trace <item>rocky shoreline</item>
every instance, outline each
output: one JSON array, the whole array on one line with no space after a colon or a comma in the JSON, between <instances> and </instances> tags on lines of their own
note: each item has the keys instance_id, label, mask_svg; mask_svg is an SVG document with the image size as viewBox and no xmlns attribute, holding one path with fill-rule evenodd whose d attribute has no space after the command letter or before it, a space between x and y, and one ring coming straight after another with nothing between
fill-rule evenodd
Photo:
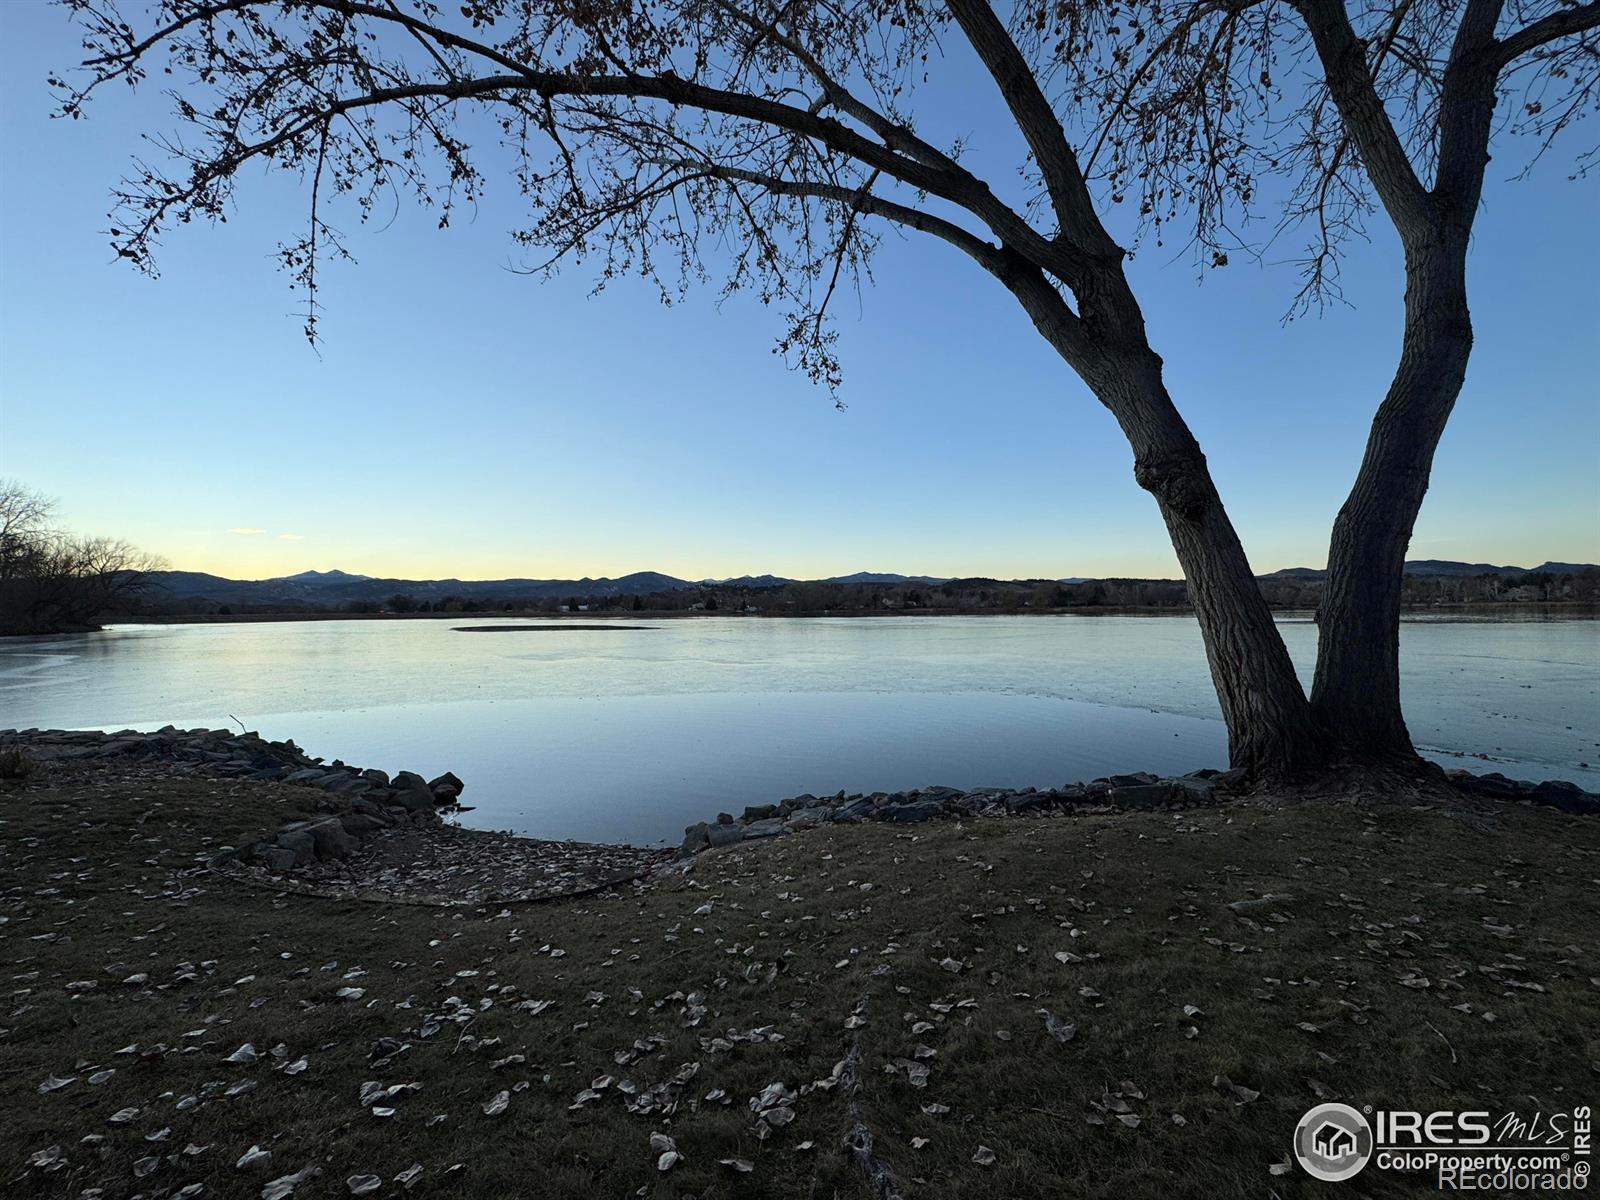
<instances>
[{"instance_id":1,"label":"rocky shoreline","mask_svg":"<svg viewBox=\"0 0 1600 1200\"><path fill-rule=\"evenodd\" d=\"M159 764L177 772L310 787L324 793L312 818L293 821L218 856L277 874L334 866L354 855L365 840L380 832L441 825L441 814L459 811L464 782L451 771L429 780L411 771L388 772L310 756L291 740L271 741L254 732L166 727L156 731L0 730L0 756L22 753L31 765L98 760ZM1119 774L1052 788L958 788L935 786L899 792L804 794L773 803L747 806L738 817L726 812L687 827L678 853L686 855L831 825L876 822L910 824L946 819L989 819L1018 815L1086 814L1210 807L1225 801L1245 784L1244 772L1202 769L1177 777L1145 773ZM1440 776L1471 796L1491 801L1534 804L1582 815L1600 815L1600 797L1564 780L1523 781L1496 774L1443 769Z\"/></svg>"},{"instance_id":2,"label":"rocky shoreline","mask_svg":"<svg viewBox=\"0 0 1600 1200\"><path fill-rule=\"evenodd\" d=\"M932 787L902 792L837 794L823 799L807 793L778 803L747 807L738 818L724 811L712 822L700 822L687 827L681 850L692 853L761 838L779 836L827 824L868 822L915 823L944 818L993 818L1025 813L1101 813L1135 810L1177 810L1219 804L1244 783L1244 771L1203 769L1182 776L1163 777L1148 773L1120 774L1043 790L1034 789ZM1513 780L1499 773L1478 775L1462 770L1448 770L1442 777L1468 793L1489 800L1534 803L1577 814L1600 815L1600 797L1560 779L1540 782Z\"/></svg>"},{"instance_id":3,"label":"rocky shoreline","mask_svg":"<svg viewBox=\"0 0 1600 1200\"><path fill-rule=\"evenodd\" d=\"M464 783L450 771L430 781L404 769L391 776L383 770L353 766L308 755L291 741L270 741L253 732L236 733L226 729L180 729L168 726L153 732L134 731L0 730L0 755L19 749L34 764L104 760L161 764L178 772L312 787L327 793L314 819L294 821L222 856L278 872L345 859L354 854L363 839L385 829L439 823L440 813L457 808Z\"/></svg>"}]
</instances>

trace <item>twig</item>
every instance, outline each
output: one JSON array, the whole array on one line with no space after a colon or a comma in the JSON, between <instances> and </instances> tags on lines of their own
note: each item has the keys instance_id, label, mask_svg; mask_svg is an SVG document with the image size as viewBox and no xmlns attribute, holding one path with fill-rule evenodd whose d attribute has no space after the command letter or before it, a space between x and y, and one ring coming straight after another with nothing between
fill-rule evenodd
<instances>
[{"instance_id":1,"label":"twig","mask_svg":"<svg viewBox=\"0 0 1600 1200\"><path fill-rule=\"evenodd\" d=\"M1453 1065L1459 1061L1457 1054L1449 1040L1439 1029L1430 1022L1424 1023L1438 1035L1450 1051L1451 1060Z\"/></svg>"}]
</instances>

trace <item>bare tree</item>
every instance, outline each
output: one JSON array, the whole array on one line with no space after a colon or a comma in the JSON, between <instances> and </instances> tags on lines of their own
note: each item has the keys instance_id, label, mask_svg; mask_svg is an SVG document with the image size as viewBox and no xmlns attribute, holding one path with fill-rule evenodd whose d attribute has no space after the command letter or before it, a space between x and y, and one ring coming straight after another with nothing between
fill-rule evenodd
<instances>
[{"instance_id":1,"label":"bare tree","mask_svg":"<svg viewBox=\"0 0 1600 1200\"><path fill-rule=\"evenodd\" d=\"M111 238L118 253L149 272L160 236L173 225L224 217L247 163L293 171L305 179L309 221L280 257L307 297L307 335L316 337L318 266L345 246L325 214L330 198L352 200L363 218L389 190L406 190L444 222L486 184L474 144L504 144L531 217L516 239L546 263L592 258L602 280L636 271L672 291L722 271L725 289L750 288L787 315L780 344L814 379L836 386L840 373L826 310L841 281L860 281L882 229L915 230L954 247L1008 290L1038 331L1118 421L1134 452L1136 481L1156 498L1189 585L1237 764L1266 772L1318 766L1342 756L1414 763L1398 695L1398 618L1404 552L1471 346L1464 266L1492 134L1528 133L1534 157L1597 102L1600 3L1547 0L1207 0L1165 2L922 0L465 0L164 0L130 23L110 0L67 0L85 30L87 77L55 82L72 117L103 84L165 73L185 134L157 140L170 162L138 167L119 190ZM1104 212L1132 200L1145 237L1181 225L1204 263L1221 265L1243 246L1233 230L1274 174L1293 181L1277 224L1310 231L1303 305L1337 295L1339 245L1380 210L1403 243L1408 283L1403 354L1331 544L1315 687L1305 696L1196 441L1172 400ZM964 165L961 143L936 144L921 133L913 105L945 46L959 39L984 68L1028 149L1016 203Z\"/></svg>"},{"instance_id":2,"label":"bare tree","mask_svg":"<svg viewBox=\"0 0 1600 1200\"><path fill-rule=\"evenodd\" d=\"M165 564L123 540L67 534L54 526L54 501L14 481L0 479L0 634L39 634L93 628L96 620L108 613L123 613L139 600L148 583L148 576Z\"/></svg>"}]
</instances>

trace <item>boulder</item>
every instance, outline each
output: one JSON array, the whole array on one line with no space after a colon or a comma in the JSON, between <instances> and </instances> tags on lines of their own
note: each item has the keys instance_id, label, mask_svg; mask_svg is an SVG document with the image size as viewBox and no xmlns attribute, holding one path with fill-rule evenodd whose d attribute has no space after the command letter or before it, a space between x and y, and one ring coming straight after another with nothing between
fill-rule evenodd
<instances>
[{"instance_id":1,"label":"boulder","mask_svg":"<svg viewBox=\"0 0 1600 1200\"><path fill-rule=\"evenodd\" d=\"M943 812L943 803L938 800L929 799L915 802L885 806L879 813L880 819L896 823L913 823L934 819Z\"/></svg>"},{"instance_id":2,"label":"boulder","mask_svg":"<svg viewBox=\"0 0 1600 1200\"><path fill-rule=\"evenodd\" d=\"M1551 780L1538 784L1532 791L1531 798L1535 803L1554 807L1564 812L1589 815L1600 813L1600 798L1567 781Z\"/></svg>"},{"instance_id":3,"label":"boulder","mask_svg":"<svg viewBox=\"0 0 1600 1200\"><path fill-rule=\"evenodd\" d=\"M380 829L387 827L388 822L377 816L368 813L358 812L352 812L339 818L341 824L346 832L354 836L362 836L375 832Z\"/></svg>"},{"instance_id":4,"label":"boulder","mask_svg":"<svg viewBox=\"0 0 1600 1200\"><path fill-rule=\"evenodd\" d=\"M260 853L259 857L262 862L269 870L281 872L291 870L299 863L294 851L278 846L266 846Z\"/></svg>"},{"instance_id":5,"label":"boulder","mask_svg":"<svg viewBox=\"0 0 1600 1200\"><path fill-rule=\"evenodd\" d=\"M709 826L706 834L707 842L711 848L718 848L734 844L742 840L744 835L743 827L735 824L715 824Z\"/></svg>"},{"instance_id":6,"label":"boulder","mask_svg":"<svg viewBox=\"0 0 1600 1200\"><path fill-rule=\"evenodd\" d=\"M313 861L316 856L316 844L313 835L304 829L286 829L276 835L275 841L278 846L294 855L294 865L304 865Z\"/></svg>"},{"instance_id":7,"label":"boulder","mask_svg":"<svg viewBox=\"0 0 1600 1200\"><path fill-rule=\"evenodd\" d=\"M777 812L777 806L771 804L748 806L744 811L742 820L747 823L761 821L774 817Z\"/></svg>"},{"instance_id":8,"label":"boulder","mask_svg":"<svg viewBox=\"0 0 1600 1200\"><path fill-rule=\"evenodd\" d=\"M357 841L345 828L338 817L329 817L308 824L304 830L312 835L317 857L326 861L346 857L357 848Z\"/></svg>"},{"instance_id":9,"label":"boulder","mask_svg":"<svg viewBox=\"0 0 1600 1200\"><path fill-rule=\"evenodd\" d=\"M1144 772L1121 775L1113 775L1105 781L1114 788L1124 788L1157 783L1160 777Z\"/></svg>"},{"instance_id":10,"label":"boulder","mask_svg":"<svg viewBox=\"0 0 1600 1200\"><path fill-rule=\"evenodd\" d=\"M386 788L390 785L390 778L387 772L377 769L368 769L361 772L361 776L375 787Z\"/></svg>"},{"instance_id":11,"label":"boulder","mask_svg":"<svg viewBox=\"0 0 1600 1200\"><path fill-rule=\"evenodd\" d=\"M1140 784L1113 787L1110 794L1111 803L1120 808L1141 809L1157 809L1171 800L1172 788L1165 783L1142 783Z\"/></svg>"},{"instance_id":12,"label":"boulder","mask_svg":"<svg viewBox=\"0 0 1600 1200\"><path fill-rule=\"evenodd\" d=\"M681 844L681 848L684 852L695 853L705 848L708 844L708 831L709 827L705 821L686 827L684 839Z\"/></svg>"},{"instance_id":13,"label":"boulder","mask_svg":"<svg viewBox=\"0 0 1600 1200\"><path fill-rule=\"evenodd\" d=\"M396 804L413 811L432 811L435 805L434 794L425 781L417 774L407 771L402 771L395 775L391 783L394 790L394 800Z\"/></svg>"},{"instance_id":14,"label":"boulder","mask_svg":"<svg viewBox=\"0 0 1600 1200\"><path fill-rule=\"evenodd\" d=\"M452 772L448 771L427 782L428 789L436 794L443 790L449 790L452 796L459 796L464 790L464 782Z\"/></svg>"},{"instance_id":15,"label":"boulder","mask_svg":"<svg viewBox=\"0 0 1600 1200\"><path fill-rule=\"evenodd\" d=\"M1191 775L1165 781L1172 789L1175 796L1189 803L1198 804L1210 804L1215 802L1216 784L1210 779Z\"/></svg>"},{"instance_id":16,"label":"boulder","mask_svg":"<svg viewBox=\"0 0 1600 1200\"><path fill-rule=\"evenodd\" d=\"M743 829L743 839L748 840L781 835L786 832L782 820L775 816L747 823Z\"/></svg>"}]
</instances>

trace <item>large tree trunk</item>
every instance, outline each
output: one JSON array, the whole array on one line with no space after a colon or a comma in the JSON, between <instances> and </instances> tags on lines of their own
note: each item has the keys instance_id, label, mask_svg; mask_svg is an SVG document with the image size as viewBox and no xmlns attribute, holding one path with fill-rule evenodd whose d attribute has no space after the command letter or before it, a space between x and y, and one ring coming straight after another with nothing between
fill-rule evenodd
<instances>
[{"instance_id":1,"label":"large tree trunk","mask_svg":"<svg viewBox=\"0 0 1600 1200\"><path fill-rule=\"evenodd\" d=\"M1161 360L1146 340L1142 315L1121 271L1122 253L1103 232L1103 258L1079 284L1083 326L1093 329L1093 339L1081 338L1078 321L1039 270L1017 266L1000 274L1041 332L1116 418L1134 453L1136 482L1156 498L1180 564L1202 634L1211 675L1228 730L1230 764L1262 777L1312 770L1326 763L1328 748L1236 532L1222 504L1200 447L1165 389Z\"/></svg>"},{"instance_id":2,"label":"large tree trunk","mask_svg":"<svg viewBox=\"0 0 1600 1200\"><path fill-rule=\"evenodd\" d=\"M1295 774L1323 766L1329 746L1316 720L1241 543L1221 501L1200 447L1170 398L1161 379L1161 362L1153 352L1144 352L1114 371L1106 399L1135 451L1135 480L1156 498L1185 577L1189 598L1198 618L1212 678L1228 729L1230 764L1261 776Z\"/></svg>"},{"instance_id":3,"label":"large tree trunk","mask_svg":"<svg viewBox=\"0 0 1600 1200\"><path fill-rule=\"evenodd\" d=\"M1399 622L1406 551L1428 485L1434 453L1463 382L1473 339L1465 287L1465 230L1458 236L1442 236L1408 249L1404 339L1399 365L1385 399L1374 420L1360 471L1333 527L1328 560L1328 577L1318 613L1318 658L1311 703L1319 724L1338 735L1354 756L1378 761L1416 758L1401 710L1399 683Z\"/></svg>"}]
</instances>

